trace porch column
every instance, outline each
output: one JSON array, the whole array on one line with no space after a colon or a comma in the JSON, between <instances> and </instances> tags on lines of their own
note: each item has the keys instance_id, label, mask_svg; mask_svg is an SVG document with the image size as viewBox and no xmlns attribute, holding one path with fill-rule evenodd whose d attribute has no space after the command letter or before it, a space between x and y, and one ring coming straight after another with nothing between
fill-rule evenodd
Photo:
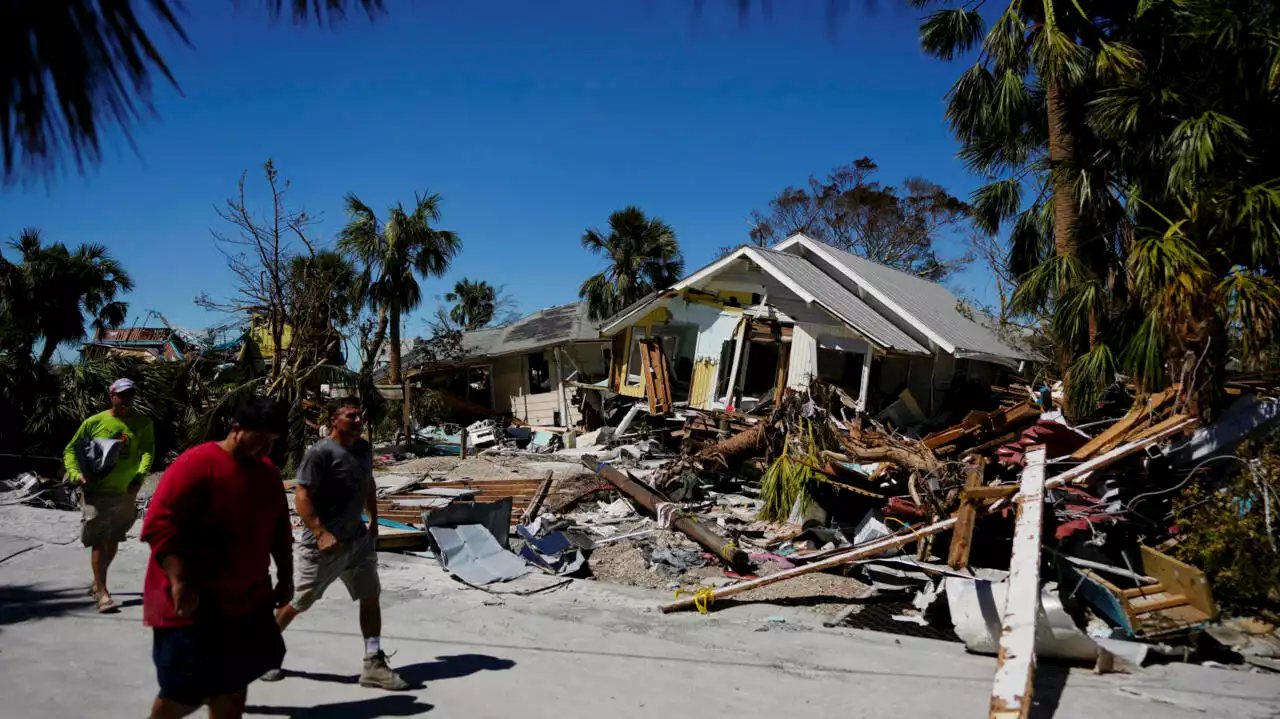
<instances>
[{"instance_id":1,"label":"porch column","mask_svg":"<svg viewBox=\"0 0 1280 719\"><path fill-rule=\"evenodd\" d=\"M789 358L789 365L787 375L787 387L800 391L808 389L811 379L817 375L818 351L818 344L817 340L818 328L807 324L796 323L793 327Z\"/></svg>"},{"instance_id":2,"label":"porch column","mask_svg":"<svg viewBox=\"0 0 1280 719\"><path fill-rule=\"evenodd\" d=\"M871 366L875 353L875 349L867 342L861 369L861 377L858 401L859 410L863 412L867 412L869 397L869 388L871 376Z\"/></svg>"}]
</instances>

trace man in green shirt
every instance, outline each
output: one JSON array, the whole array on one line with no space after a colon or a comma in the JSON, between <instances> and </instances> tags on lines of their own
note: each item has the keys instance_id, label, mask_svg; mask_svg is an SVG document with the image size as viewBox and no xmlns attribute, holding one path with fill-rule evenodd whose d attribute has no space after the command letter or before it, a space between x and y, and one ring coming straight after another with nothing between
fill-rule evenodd
<instances>
[{"instance_id":1,"label":"man in green shirt","mask_svg":"<svg viewBox=\"0 0 1280 719\"><path fill-rule=\"evenodd\" d=\"M119 611L107 588L107 571L116 554L119 542L124 541L136 518L136 496L153 463L154 439L152 422L134 410L135 386L130 379L119 379L110 386L111 408L85 420L64 450L64 459L68 480L80 488L82 508L82 543L91 549L92 589L99 613Z\"/></svg>"}]
</instances>

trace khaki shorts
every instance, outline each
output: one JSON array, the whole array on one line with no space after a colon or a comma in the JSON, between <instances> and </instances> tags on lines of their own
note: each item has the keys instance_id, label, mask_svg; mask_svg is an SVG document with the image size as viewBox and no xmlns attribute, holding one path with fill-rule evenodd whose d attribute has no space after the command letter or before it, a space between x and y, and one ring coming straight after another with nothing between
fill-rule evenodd
<instances>
[{"instance_id":1,"label":"khaki shorts","mask_svg":"<svg viewBox=\"0 0 1280 719\"><path fill-rule=\"evenodd\" d=\"M85 547L100 546L108 542L121 542L125 540L137 517L134 495L130 493L89 495L82 492L80 497L82 512L81 541Z\"/></svg>"},{"instance_id":2,"label":"khaki shorts","mask_svg":"<svg viewBox=\"0 0 1280 719\"><path fill-rule=\"evenodd\" d=\"M342 543L335 549L323 554L317 548L295 545L294 555L296 586L292 606L299 611L304 611L317 601L334 581L340 578L346 587L352 600L359 600L377 596L380 592L380 584L377 572L377 560L375 548L370 536L366 534L358 540Z\"/></svg>"}]
</instances>

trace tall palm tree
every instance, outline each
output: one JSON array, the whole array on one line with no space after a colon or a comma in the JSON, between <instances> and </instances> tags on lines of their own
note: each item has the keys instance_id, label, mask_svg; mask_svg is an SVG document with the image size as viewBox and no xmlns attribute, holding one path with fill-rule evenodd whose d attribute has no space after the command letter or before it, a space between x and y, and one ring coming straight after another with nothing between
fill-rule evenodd
<instances>
[{"instance_id":1,"label":"tall palm tree","mask_svg":"<svg viewBox=\"0 0 1280 719\"><path fill-rule=\"evenodd\" d=\"M20 164L38 171L51 169L65 150L78 166L98 160L102 128L116 125L127 131L139 112L149 104L152 75L157 74L176 86L176 81L148 31L148 24L173 32L183 43L191 44L180 21L181 0L12 0L0 3L0 47L6 48L6 61L0 64L0 177L12 181ZM273 19L288 11L296 22L338 22L347 10L356 6L372 17L383 11L383 0L260 0Z\"/></svg>"},{"instance_id":2,"label":"tall palm tree","mask_svg":"<svg viewBox=\"0 0 1280 719\"><path fill-rule=\"evenodd\" d=\"M610 265L602 272L587 278L580 287L579 297L588 301L590 319L601 320L618 312L651 292L673 285L683 275L683 261L675 232L667 223L656 217L650 219L637 207L629 206L610 215L608 233L595 229L588 229L581 238L582 246L594 253L606 256Z\"/></svg>"},{"instance_id":3,"label":"tall palm tree","mask_svg":"<svg viewBox=\"0 0 1280 719\"><path fill-rule=\"evenodd\" d=\"M972 204L977 223L993 235L1004 225L1010 228L1010 266L1021 282L1013 304L1018 311L1047 310L1054 319L1050 328L1058 347L1060 365L1067 369L1068 389L1078 407L1090 404L1093 391L1108 383L1117 366L1114 345L1108 342L1108 321L1127 301L1128 286L1116 267L1121 266L1122 237L1130 233L1126 207L1109 182L1113 179L1092 162L1101 142L1088 122L1090 106L1110 77L1134 72L1142 66L1139 54L1123 40L1127 21L1136 11L1138 0L1022 0L1010 2L988 30L981 14L972 6L947 8L928 15L920 28L923 49L946 61L977 47L977 62L960 76L949 94L946 115L962 146L959 154L971 170L993 180L974 193ZM936 0L912 0L918 6L936 5ZM1033 199L1024 206L1022 193L1030 188Z\"/></svg>"},{"instance_id":4,"label":"tall palm tree","mask_svg":"<svg viewBox=\"0 0 1280 719\"><path fill-rule=\"evenodd\" d=\"M62 242L43 246L38 229L28 228L8 244L19 252L21 264L7 264L5 323L10 329L25 337L26 352L30 352L36 339L44 342L39 358L40 364L48 364L59 345L86 339L86 320L94 330L118 327L125 322L128 305L116 298L133 289L133 282L127 273L102 245L84 244L71 251Z\"/></svg>"},{"instance_id":5,"label":"tall palm tree","mask_svg":"<svg viewBox=\"0 0 1280 719\"><path fill-rule=\"evenodd\" d=\"M452 291L443 295L446 301L455 303L449 314L450 320L456 325L464 330L469 331L480 329L492 321L497 308L498 299L497 288L484 281L472 281L464 277L456 283Z\"/></svg>"},{"instance_id":6,"label":"tall palm tree","mask_svg":"<svg viewBox=\"0 0 1280 719\"><path fill-rule=\"evenodd\" d=\"M400 203L388 210L385 223L379 220L374 211L353 194L345 196L349 221L340 233L338 248L353 255L362 265L367 298L385 319L390 336L389 359L389 383L402 384L400 341L401 315L421 305L422 295L417 276L441 277L462 246L460 238L452 231L435 229L432 224L441 220L439 193L416 195L413 210L408 213Z\"/></svg>"}]
</instances>

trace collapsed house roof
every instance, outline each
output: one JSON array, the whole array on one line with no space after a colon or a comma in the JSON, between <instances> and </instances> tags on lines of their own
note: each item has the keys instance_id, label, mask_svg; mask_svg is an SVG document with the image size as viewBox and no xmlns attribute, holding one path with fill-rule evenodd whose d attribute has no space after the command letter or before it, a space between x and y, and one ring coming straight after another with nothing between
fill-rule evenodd
<instances>
[{"instance_id":1,"label":"collapsed house roof","mask_svg":"<svg viewBox=\"0 0 1280 719\"><path fill-rule=\"evenodd\" d=\"M606 334L614 334L648 310L652 304L679 291L696 288L701 282L730 271L731 264L745 260L764 272L767 278L760 278L764 287L779 286L786 291L768 295L766 303L799 320L815 307L846 324L882 350L900 354L931 355L934 348L959 357L1009 364L1033 358L1029 353L1009 345L991 329L961 313L958 298L942 285L871 261L797 234L770 249L744 246L684 278L669 289L651 294L604 322L601 329Z\"/></svg>"},{"instance_id":2,"label":"collapsed house roof","mask_svg":"<svg viewBox=\"0 0 1280 719\"><path fill-rule=\"evenodd\" d=\"M559 345L588 341L602 341L598 332L588 317L588 307L584 301L551 307L536 311L504 326L464 332L461 340L463 356L452 361L433 363L439 366L457 365L508 355L534 352ZM405 355L405 367L417 367L426 365L427 348L413 350Z\"/></svg>"}]
</instances>

